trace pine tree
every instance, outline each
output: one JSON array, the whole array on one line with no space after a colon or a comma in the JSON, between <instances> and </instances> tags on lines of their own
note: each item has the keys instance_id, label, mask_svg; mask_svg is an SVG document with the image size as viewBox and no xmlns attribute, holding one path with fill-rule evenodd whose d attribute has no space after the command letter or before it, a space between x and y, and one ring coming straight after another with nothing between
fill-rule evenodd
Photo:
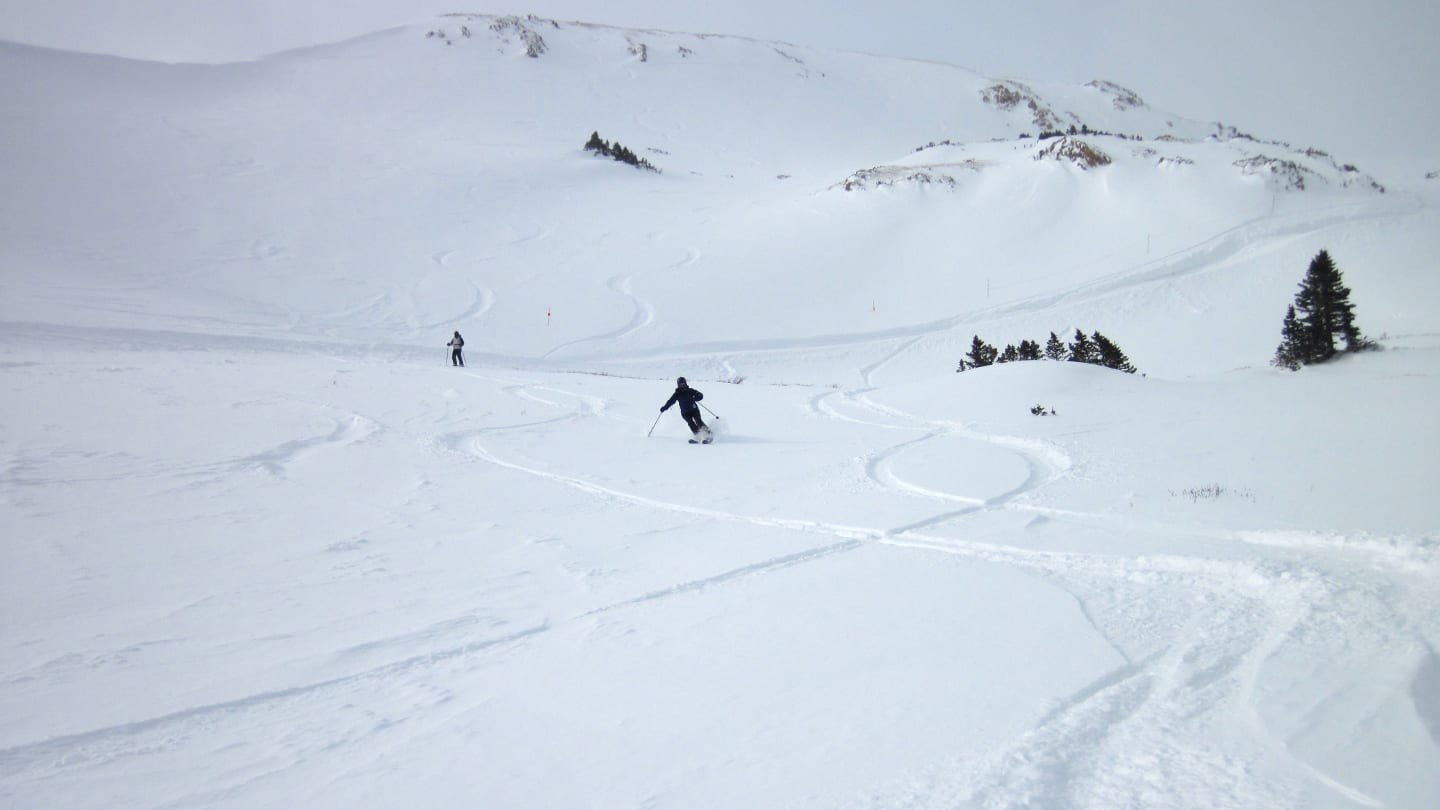
<instances>
[{"instance_id":1,"label":"pine tree","mask_svg":"<svg viewBox=\"0 0 1440 810\"><path fill-rule=\"evenodd\" d=\"M976 334L972 341L972 346L966 357L970 368L977 368L992 365L998 356L998 350L985 342Z\"/></svg>"},{"instance_id":2,"label":"pine tree","mask_svg":"<svg viewBox=\"0 0 1440 810\"><path fill-rule=\"evenodd\" d=\"M1041 359L1041 350L1040 346L1037 342L1030 340L1022 340L1018 348L1018 359L1024 361L1031 361Z\"/></svg>"},{"instance_id":3,"label":"pine tree","mask_svg":"<svg viewBox=\"0 0 1440 810\"><path fill-rule=\"evenodd\" d=\"M1044 354L1047 359L1059 361L1064 360L1068 357L1068 349L1062 340L1052 331L1045 346Z\"/></svg>"},{"instance_id":4,"label":"pine tree","mask_svg":"<svg viewBox=\"0 0 1440 810\"><path fill-rule=\"evenodd\" d=\"M1069 353L1068 360L1073 362L1096 363L1099 358L1098 351L1094 343L1082 331L1077 328L1074 341L1069 344Z\"/></svg>"},{"instance_id":5,"label":"pine tree","mask_svg":"<svg viewBox=\"0 0 1440 810\"><path fill-rule=\"evenodd\" d=\"M1017 362L1020 358L1018 349L1012 344L1007 344L1004 350L1001 351L996 362L1001 363Z\"/></svg>"},{"instance_id":6,"label":"pine tree","mask_svg":"<svg viewBox=\"0 0 1440 810\"><path fill-rule=\"evenodd\" d=\"M1336 336L1344 341L1344 351L1351 352L1374 348L1375 343L1363 337L1355 323L1353 307L1349 299L1350 291L1344 284L1341 274L1326 250L1321 250L1312 261L1282 324L1282 340L1272 361L1274 365L1295 370L1301 366L1330 359L1337 353Z\"/></svg>"},{"instance_id":7,"label":"pine tree","mask_svg":"<svg viewBox=\"0 0 1440 810\"><path fill-rule=\"evenodd\" d=\"M1098 356L1098 363L1108 368L1119 370L1129 373L1135 373L1136 369L1130 362L1128 358L1120 348L1110 340L1097 331L1092 336Z\"/></svg>"},{"instance_id":8,"label":"pine tree","mask_svg":"<svg viewBox=\"0 0 1440 810\"><path fill-rule=\"evenodd\" d=\"M1287 313L1282 325L1282 340L1276 351L1271 364L1292 370L1297 370L1308 361L1310 354L1307 342L1308 334L1299 321L1294 305L1287 307Z\"/></svg>"},{"instance_id":9,"label":"pine tree","mask_svg":"<svg viewBox=\"0 0 1440 810\"><path fill-rule=\"evenodd\" d=\"M1353 307L1349 300L1350 291L1344 284L1341 274L1326 250L1321 250L1312 261L1295 297L1295 306L1299 312L1299 321L1305 330L1308 356L1303 362L1321 362L1334 356L1337 351L1335 343L1337 334L1345 341L1347 351L1357 351L1368 346L1354 323Z\"/></svg>"}]
</instances>

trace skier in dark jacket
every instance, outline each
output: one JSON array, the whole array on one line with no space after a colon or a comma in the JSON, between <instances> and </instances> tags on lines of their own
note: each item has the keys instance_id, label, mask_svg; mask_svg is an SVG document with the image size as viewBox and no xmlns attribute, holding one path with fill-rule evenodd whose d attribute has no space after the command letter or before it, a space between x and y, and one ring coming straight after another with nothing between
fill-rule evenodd
<instances>
[{"instance_id":1,"label":"skier in dark jacket","mask_svg":"<svg viewBox=\"0 0 1440 810\"><path fill-rule=\"evenodd\" d=\"M455 331L452 340L447 344L451 349L451 356L452 366L464 366L462 351L464 344L463 338L458 331Z\"/></svg>"},{"instance_id":2,"label":"skier in dark jacket","mask_svg":"<svg viewBox=\"0 0 1440 810\"><path fill-rule=\"evenodd\" d=\"M689 387L684 377L678 377L677 386L674 393L660 410L663 414L670 407L678 403L680 408L680 412L687 425L696 436L700 436L703 432L706 439L710 438L711 432L702 419L697 403L703 399L703 393L696 389Z\"/></svg>"}]
</instances>

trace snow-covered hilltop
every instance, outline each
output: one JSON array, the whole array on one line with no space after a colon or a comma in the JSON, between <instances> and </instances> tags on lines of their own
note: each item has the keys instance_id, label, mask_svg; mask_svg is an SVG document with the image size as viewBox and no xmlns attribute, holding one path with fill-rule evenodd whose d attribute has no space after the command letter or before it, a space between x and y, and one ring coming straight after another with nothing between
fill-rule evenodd
<instances>
[{"instance_id":1,"label":"snow-covered hilltop","mask_svg":"<svg viewBox=\"0 0 1440 810\"><path fill-rule=\"evenodd\" d=\"M226 66L159 65L6 46L0 52L7 77L4 170L16 191L4 200L7 261L21 269L4 290L10 316L64 323L131 324L130 308L44 293L58 267L118 283L162 273L172 300L140 316L149 324L178 309L231 319L235 300L247 301L243 328L264 332L279 326L365 342L423 343L433 326L485 313L496 354L529 358L653 353L672 344L753 346L862 331L897 335L1035 296L1056 266L1089 280L1140 271L1162 274L1217 234L1231 232L1221 250L1238 249L1249 237L1234 229L1273 233L1308 227L1310 210L1405 207L1363 172L1310 147L1300 150L1160 111L1114 82L1060 88L984 77L961 68L736 38L634 30L530 18L457 15L340 44ZM637 320L635 299L724 286L750 290L742 335L734 312L690 312L682 335ZM623 145L660 170L658 176L638 177L598 163L581 147L592 134ZM690 231L697 218L663 200L700 193L711 199L704 229L685 247L660 245L646 234ZM825 266L832 293L801 324L790 313L796 291L811 289L804 267ZM1248 318L1247 345L1270 342L1274 303ZM933 194L921 200L885 196L858 203L853 192L900 186ZM533 333L535 313L556 310L550 329ZM541 268L562 268L569 284L547 284ZM608 333L619 343L598 348L590 336ZM629 279L630 297L614 290L614 279ZM1136 362L1159 371L1159 359L1141 354ZM886 315L856 323L872 307Z\"/></svg>"},{"instance_id":2,"label":"snow-covered hilltop","mask_svg":"<svg viewBox=\"0 0 1440 810\"><path fill-rule=\"evenodd\" d=\"M1339 165L1326 153L1312 147L1296 148L1280 141L1263 141L1222 124L1200 122L1154 110L1134 92L1112 81L1094 80L1081 87L1049 86L1040 91L1021 81L990 79L960 68L945 68L945 74L922 79L940 86L926 92L945 101L943 132L948 143L1071 136L1179 143L1219 142L1230 146L1218 156L1229 159L1245 175L1270 174L1279 188L1303 188L1306 181L1383 190L1381 185L1352 165ZM550 58L566 62L583 49L593 58L657 65L647 69L662 73L688 70L679 64L690 60L720 67L730 60L737 69L782 59L770 82L795 85L794 79L847 83L846 66L858 55L819 51L790 44L647 30L630 30L528 17L455 14L445 18L447 24L427 28L424 36L445 45L495 50L503 55L542 58L554 47L558 50ZM743 83L717 83L702 95L724 110L745 103L732 94L753 94L757 88ZM812 125L840 124L846 112L831 109L828 115L809 117ZM1140 153L1162 164L1175 160L1152 148ZM908 63L918 73L925 73L925 65ZM860 56L872 64L891 60ZM786 121L800 116L777 111ZM867 102L860 111L876 109Z\"/></svg>"},{"instance_id":3,"label":"snow-covered hilltop","mask_svg":"<svg viewBox=\"0 0 1440 810\"><path fill-rule=\"evenodd\" d=\"M1440 183L1373 176L1338 155L1172 114L1113 80L1061 86L801 45L514 17L455 15L237 65L166 65L0 44L0 600L0 807L32 808L790 807L797 808L1431 808L1440 803L1440 421L1440 274ZM1289 372L1270 366L1297 284L1321 249L1343 276L1359 329L1382 348ZM1050 359L954 370L969 346L1062 348L1073 333L1141 373ZM698 447L666 398L685 375L717 440Z\"/></svg>"}]
</instances>

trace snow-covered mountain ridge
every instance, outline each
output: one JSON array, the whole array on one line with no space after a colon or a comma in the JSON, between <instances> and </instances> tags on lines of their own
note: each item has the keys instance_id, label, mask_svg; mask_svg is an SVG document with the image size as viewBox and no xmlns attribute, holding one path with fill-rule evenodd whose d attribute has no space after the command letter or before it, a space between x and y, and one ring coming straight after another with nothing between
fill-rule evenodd
<instances>
[{"instance_id":1,"label":"snow-covered mountain ridge","mask_svg":"<svg viewBox=\"0 0 1440 810\"><path fill-rule=\"evenodd\" d=\"M1153 110L1136 93L1112 81L1094 79L1081 87L1049 87L1055 101L1024 83L1009 79L993 80L957 67L948 89L956 117L981 122L989 129L968 131L967 141L988 141L1065 134L1102 137L1109 129L1137 141L1185 142L1216 141L1231 144L1235 166L1246 175L1269 175L1279 188L1303 189L1305 181L1363 186L1383 192L1383 186L1351 164L1340 165L1328 154L1312 147L1298 149L1280 141L1263 141L1222 124L1208 124ZM727 40L771 51L796 78L824 80L826 60L842 55L815 51L790 44L649 30L629 30L579 23L566 23L535 17L453 14L453 26L427 27L425 36L449 46L488 48L497 46L500 54L542 58L552 47L546 38L547 33L558 48L613 49L614 56L637 63L662 65L654 70L676 69L677 62L707 59L707 44ZM579 29L611 40L577 42L570 29ZM1142 153L1162 164L1177 160L1151 149ZM752 51L737 58L760 61ZM1052 153L1041 149L1040 157Z\"/></svg>"},{"instance_id":2,"label":"snow-covered mountain ridge","mask_svg":"<svg viewBox=\"0 0 1440 810\"><path fill-rule=\"evenodd\" d=\"M1112 82L1062 88L986 78L962 68L735 38L622 29L528 18L461 15L256 62L218 66L149 64L8 46L0 54L7 77L4 169L16 191L2 202L9 264L37 283L12 285L6 300L27 319L129 325L135 303L90 302L91 292L47 294L56 263L113 286L142 266L171 277L164 289L190 309L233 320L231 301L246 300L245 332L294 327L347 340L406 344L423 341L436 325L484 316L496 355L563 360L593 353L593 334L614 333L606 363L654 355L662 346L757 347L861 330L883 340L966 320L1037 294L1054 267L1071 267L1077 280L1157 272L1224 232L1230 250L1247 243L1234 228L1285 233L1341 207L1381 211L1405 210L1411 198L1382 199L1369 179L1313 149L1300 151L1159 111ZM752 289L745 318L698 307L679 336L646 315L645 299L674 292L682 266L685 285ZM1291 272L1269 302L1235 318L1249 357L1216 356L1219 368L1264 358ZM648 179L593 160L579 147L595 132L632 149L662 170ZM814 288L808 267L825 267L828 292L811 325L797 330L787 312L797 292ZM707 197L705 225L688 246L664 246L644 233L688 233L698 222L661 200L698 194ZM1167 337L1131 352L1142 369L1164 370ZM567 268L568 285L547 284L538 272L584 254L588 266ZM1078 134L1041 138L1040 114ZM863 204L853 192L886 187Z\"/></svg>"}]
</instances>

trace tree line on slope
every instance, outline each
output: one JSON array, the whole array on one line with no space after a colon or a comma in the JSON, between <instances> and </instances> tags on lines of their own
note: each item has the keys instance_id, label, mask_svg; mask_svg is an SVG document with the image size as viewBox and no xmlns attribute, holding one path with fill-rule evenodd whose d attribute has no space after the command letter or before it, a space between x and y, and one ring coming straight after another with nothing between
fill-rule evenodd
<instances>
[{"instance_id":1,"label":"tree line on slope","mask_svg":"<svg viewBox=\"0 0 1440 810\"><path fill-rule=\"evenodd\" d=\"M610 143L601 138L596 130L585 145L584 149L602 155L638 168L659 173L658 169L646 159L638 156L630 149L617 142Z\"/></svg>"},{"instance_id":2,"label":"tree line on slope","mask_svg":"<svg viewBox=\"0 0 1440 810\"><path fill-rule=\"evenodd\" d=\"M1032 340L1022 340L1018 345L1009 344L1001 351L977 335L973 337L970 350L959 362L956 372L1003 363L1046 359L1051 360L1089 363L1130 373L1137 370L1117 344L1096 330L1089 337L1077 327L1073 340L1067 344L1052 331L1044 347Z\"/></svg>"},{"instance_id":3,"label":"tree line on slope","mask_svg":"<svg viewBox=\"0 0 1440 810\"><path fill-rule=\"evenodd\" d=\"M1341 354L1379 349L1379 345L1362 334L1355 321L1354 307L1340 271L1327 251L1322 249L1312 260L1282 323L1282 338L1272 361L1272 365L1292 370L1332 359ZM1117 344L1096 330L1088 336L1080 329L1076 329L1073 340L1066 344L1052 331L1044 347L1031 339L1008 345L1001 351L975 334L969 351L958 362L957 372L1003 363L1046 359L1050 360L1089 363L1130 373L1138 371Z\"/></svg>"}]
</instances>

